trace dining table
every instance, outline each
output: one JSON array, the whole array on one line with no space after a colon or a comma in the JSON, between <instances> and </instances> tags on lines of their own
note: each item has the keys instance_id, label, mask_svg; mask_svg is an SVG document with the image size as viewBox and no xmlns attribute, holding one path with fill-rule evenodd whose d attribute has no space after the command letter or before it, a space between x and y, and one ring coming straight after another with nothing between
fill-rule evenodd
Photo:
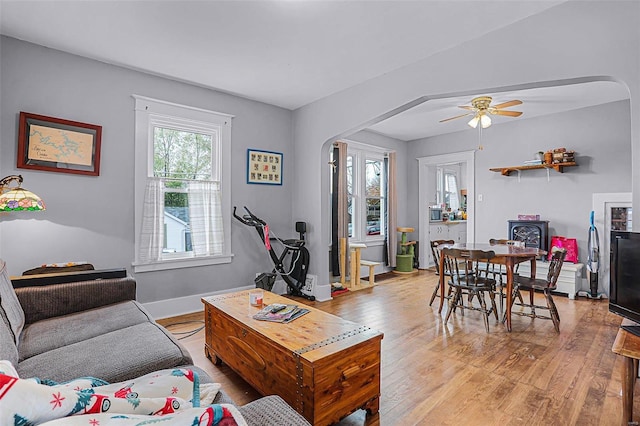
<instances>
[{"instance_id":1,"label":"dining table","mask_svg":"<svg viewBox=\"0 0 640 426\"><path fill-rule=\"evenodd\" d=\"M530 272L533 279L536 275L536 259L547 254L545 250L540 249L536 247L531 247L512 245L481 243L457 243L453 244L443 244L438 246L438 250L449 248L465 250L472 250L493 251L496 255L490 259L490 263L504 265L506 269L506 290L505 324L506 330L510 332L512 330L511 319L511 312L513 295L514 279L514 270L516 265L523 262L530 261L531 265ZM440 292L441 296L445 294L445 274L441 273L439 276ZM440 301L438 313L442 313L445 297L440 297ZM440 261L439 270L444 272L444 256L440 256Z\"/></svg>"}]
</instances>

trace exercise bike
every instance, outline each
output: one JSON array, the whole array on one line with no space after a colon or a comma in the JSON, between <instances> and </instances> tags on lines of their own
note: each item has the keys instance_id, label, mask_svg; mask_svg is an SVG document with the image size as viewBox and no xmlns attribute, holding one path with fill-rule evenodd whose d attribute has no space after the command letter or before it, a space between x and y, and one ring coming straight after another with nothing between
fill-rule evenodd
<instances>
[{"instance_id":1,"label":"exercise bike","mask_svg":"<svg viewBox=\"0 0 640 426\"><path fill-rule=\"evenodd\" d=\"M271 237L269 234L269 227L267 223L256 216L246 207L243 209L248 213L241 217L236 214L236 208L234 205L233 215L236 219L245 225L250 226L255 228L269 254L274 266L273 272L260 274L256 279L256 286L270 291L278 274L286 282L288 289L288 294L305 298L311 301L315 301L315 296L303 293L302 290L306 283L306 277L309 265L309 252L305 246L304 234L306 231L306 222L296 222L296 231L299 232L299 239L290 239L284 240L277 237ZM283 251L278 255L271 243L272 240L276 240L281 243L283 247ZM289 270L284 269L287 257L290 257Z\"/></svg>"}]
</instances>

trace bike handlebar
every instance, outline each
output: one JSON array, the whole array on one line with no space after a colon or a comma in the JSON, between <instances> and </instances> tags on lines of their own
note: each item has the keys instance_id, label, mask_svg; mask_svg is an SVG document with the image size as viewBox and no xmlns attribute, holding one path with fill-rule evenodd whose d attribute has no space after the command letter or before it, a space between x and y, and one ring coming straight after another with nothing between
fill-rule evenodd
<instances>
[{"instance_id":1,"label":"bike handlebar","mask_svg":"<svg viewBox=\"0 0 640 426\"><path fill-rule=\"evenodd\" d=\"M265 226L266 222L262 220L253 214L251 212L245 205L244 207L245 211L249 214L241 217L236 214L236 206L234 206L233 212L233 216L238 220L244 224L248 226L259 227Z\"/></svg>"}]
</instances>

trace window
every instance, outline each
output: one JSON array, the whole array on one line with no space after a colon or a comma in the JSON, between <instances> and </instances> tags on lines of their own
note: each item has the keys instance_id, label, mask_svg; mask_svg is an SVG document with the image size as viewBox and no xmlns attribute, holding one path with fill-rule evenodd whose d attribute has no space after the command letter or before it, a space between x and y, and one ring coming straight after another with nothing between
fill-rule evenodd
<instances>
[{"instance_id":1,"label":"window","mask_svg":"<svg viewBox=\"0 0 640 426\"><path fill-rule=\"evenodd\" d=\"M347 202L349 218L349 237L357 241L384 240L384 228L385 198L384 190L386 186L384 169L384 153L356 148L350 142L347 158Z\"/></svg>"},{"instance_id":2,"label":"window","mask_svg":"<svg viewBox=\"0 0 640 426\"><path fill-rule=\"evenodd\" d=\"M456 211L461 208L457 179L457 175L456 171L445 168L439 167L437 169L437 176L436 183L437 187L436 198L436 203L445 205L447 209L451 209L452 211Z\"/></svg>"},{"instance_id":3,"label":"window","mask_svg":"<svg viewBox=\"0 0 640 426\"><path fill-rule=\"evenodd\" d=\"M195 108L135 96L136 141L136 177L135 188L136 210L136 254L135 271L139 272L231 262L230 233L230 144L231 116Z\"/></svg>"}]
</instances>

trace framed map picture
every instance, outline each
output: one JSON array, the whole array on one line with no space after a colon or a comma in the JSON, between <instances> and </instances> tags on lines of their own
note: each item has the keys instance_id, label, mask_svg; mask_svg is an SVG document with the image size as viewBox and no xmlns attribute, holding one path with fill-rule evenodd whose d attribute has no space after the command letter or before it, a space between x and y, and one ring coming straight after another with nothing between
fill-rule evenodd
<instances>
[{"instance_id":1,"label":"framed map picture","mask_svg":"<svg viewBox=\"0 0 640 426\"><path fill-rule=\"evenodd\" d=\"M101 126L23 112L20 112L19 123L17 168L33 169L56 172L91 175L98 176L100 162Z\"/></svg>"},{"instance_id":2,"label":"framed map picture","mask_svg":"<svg viewBox=\"0 0 640 426\"><path fill-rule=\"evenodd\" d=\"M282 166L283 154L275 152L248 149L247 162L247 183L256 184L282 185Z\"/></svg>"}]
</instances>

